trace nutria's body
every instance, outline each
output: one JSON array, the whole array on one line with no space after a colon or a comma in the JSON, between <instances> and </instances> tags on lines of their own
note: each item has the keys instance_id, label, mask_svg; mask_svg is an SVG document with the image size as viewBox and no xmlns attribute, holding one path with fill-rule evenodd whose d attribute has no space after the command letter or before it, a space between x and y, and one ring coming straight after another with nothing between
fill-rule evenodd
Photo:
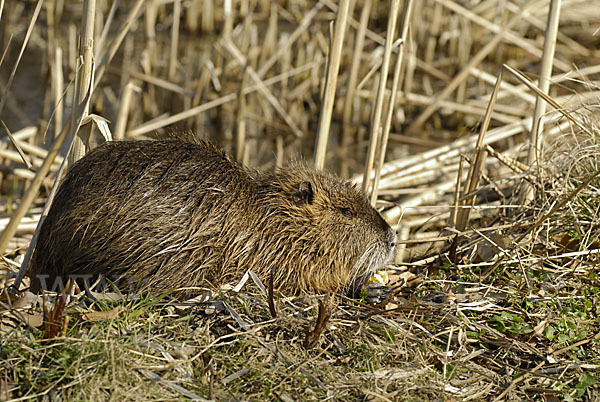
<instances>
[{"instance_id":1,"label":"nutria's body","mask_svg":"<svg viewBox=\"0 0 600 402\"><path fill-rule=\"evenodd\" d=\"M172 141L109 142L97 148L72 166L61 185L40 233L39 240L31 262L32 289L49 288L71 276L93 279L101 274L111 280L150 290L161 290L222 284L231 280L239 280L247 269L254 271L265 283L269 282L271 267L275 268L275 288L294 293L309 291L338 291L363 274L381 267L391 259L396 235L369 203L365 196L352 185L328 173L314 171L300 164L271 173L261 173L241 166L212 145L183 143Z\"/></svg>"}]
</instances>

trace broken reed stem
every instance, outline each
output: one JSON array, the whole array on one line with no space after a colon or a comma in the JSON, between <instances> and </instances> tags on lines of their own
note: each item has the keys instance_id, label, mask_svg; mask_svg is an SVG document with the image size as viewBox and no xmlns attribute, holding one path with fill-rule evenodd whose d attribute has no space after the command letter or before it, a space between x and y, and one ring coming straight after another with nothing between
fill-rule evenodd
<instances>
[{"instance_id":1,"label":"broken reed stem","mask_svg":"<svg viewBox=\"0 0 600 402\"><path fill-rule=\"evenodd\" d=\"M350 3L350 0L340 0L335 23L335 30L330 48L326 75L325 88L319 122L315 148L314 163L317 169L323 169L331 124L331 120L337 85L338 76L341 59Z\"/></svg>"},{"instance_id":2,"label":"broken reed stem","mask_svg":"<svg viewBox=\"0 0 600 402\"><path fill-rule=\"evenodd\" d=\"M539 87L541 91L548 93L550 86L550 78L552 74L552 68L554 57L558 30L561 0L550 0L547 24L544 41L543 55L540 67ZM546 110L546 103L539 95L536 99L532 125L529 141L529 146L527 160L529 167L537 166L539 154L541 150L543 126L542 118ZM532 201L535 196L535 189L529 182L525 182L524 190L521 194L521 202Z\"/></svg>"},{"instance_id":3,"label":"broken reed stem","mask_svg":"<svg viewBox=\"0 0 600 402\"><path fill-rule=\"evenodd\" d=\"M26 165L28 169L32 169L32 165L28 157L24 154L23 150L20 145L12 134L9 129L6 125L3 120L0 120L0 123L4 129L6 133L13 145L16 149L20 157L22 162Z\"/></svg>"},{"instance_id":4,"label":"broken reed stem","mask_svg":"<svg viewBox=\"0 0 600 402\"><path fill-rule=\"evenodd\" d=\"M384 49L383 59L380 72L380 77L375 104L375 108L371 120L370 140L368 148L365 168L363 174L362 190L368 194L371 192L371 173L374 165L377 147L379 146L379 142L381 119L382 114L391 54L395 31L399 12L400 0L391 0L391 6L387 29L386 39Z\"/></svg>"},{"instance_id":5,"label":"broken reed stem","mask_svg":"<svg viewBox=\"0 0 600 402\"><path fill-rule=\"evenodd\" d=\"M502 78L503 68L501 68L492 92L477 141L474 152L474 157L471 164L463 192L463 196L467 196L463 201L462 205L467 206L473 206L475 199L474 193L477 189L481 180L481 176L483 171L483 167L487 156L487 151L483 144L491 119L492 112L497 98ZM456 229L462 232L466 228L471 212L471 208L463 208L457 213Z\"/></svg>"},{"instance_id":6,"label":"broken reed stem","mask_svg":"<svg viewBox=\"0 0 600 402\"><path fill-rule=\"evenodd\" d=\"M77 78L74 95L73 106L74 113L71 116L76 119L81 114L84 119L88 112L87 107L83 109L88 88L93 87L94 71L94 34L95 12L96 4L95 0L85 0L84 3L82 19L82 33L80 41L78 60L82 61L81 67L77 73ZM68 164L70 165L85 155L87 151L86 146L75 130L71 137L73 142L68 157ZM74 129L79 128L72 121L71 128Z\"/></svg>"},{"instance_id":7,"label":"broken reed stem","mask_svg":"<svg viewBox=\"0 0 600 402\"><path fill-rule=\"evenodd\" d=\"M382 168L384 164L388 141L391 128L392 120L395 109L396 101L401 75L401 70L405 45L407 39L409 26L412 13L413 4L413 0L407 0L402 25L402 30L400 38L401 42L399 46L394 72L392 85L389 102L382 134L381 142L379 148L378 160L375 169L375 174L373 188L370 201L372 205L375 205L378 195L378 186Z\"/></svg>"}]
</instances>

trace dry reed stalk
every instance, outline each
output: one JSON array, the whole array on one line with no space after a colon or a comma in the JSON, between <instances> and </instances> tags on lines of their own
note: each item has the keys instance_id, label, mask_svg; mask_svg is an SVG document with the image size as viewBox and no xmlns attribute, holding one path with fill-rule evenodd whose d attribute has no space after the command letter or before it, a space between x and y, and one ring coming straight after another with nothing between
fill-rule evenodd
<instances>
[{"instance_id":1,"label":"dry reed stalk","mask_svg":"<svg viewBox=\"0 0 600 402\"><path fill-rule=\"evenodd\" d=\"M55 60L55 50L58 43L56 36L55 11L54 13L55 1L45 3L46 18L47 34L47 44L52 44L55 46L47 46L46 52L48 59L48 63L50 67L50 73L53 74L53 64Z\"/></svg>"},{"instance_id":2,"label":"dry reed stalk","mask_svg":"<svg viewBox=\"0 0 600 402\"><path fill-rule=\"evenodd\" d=\"M428 65L432 64L435 54L437 39L441 33L442 13L442 7L439 2L435 2L434 7L432 20L430 25L430 29L431 33L429 37L425 46L425 53L424 62Z\"/></svg>"},{"instance_id":3,"label":"dry reed stalk","mask_svg":"<svg viewBox=\"0 0 600 402\"><path fill-rule=\"evenodd\" d=\"M11 33L8 39L7 44L2 54L2 56L0 56L0 67L1 67L9 49L12 42L14 35L12 34Z\"/></svg>"},{"instance_id":4,"label":"dry reed stalk","mask_svg":"<svg viewBox=\"0 0 600 402\"><path fill-rule=\"evenodd\" d=\"M133 97L134 92L141 92L141 88L137 86L134 82L130 81L124 88L119 107L118 112L117 121L114 132L114 140L123 140L125 137L125 133L127 125L128 118L131 106L131 101Z\"/></svg>"},{"instance_id":5,"label":"dry reed stalk","mask_svg":"<svg viewBox=\"0 0 600 402\"><path fill-rule=\"evenodd\" d=\"M233 13L232 6L233 0L224 0L223 12L224 16L223 37L226 40L231 40L231 36L233 28Z\"/></svg>"},{"instance_id":6,"label":"dry reed stalk","mask_svg":"<svg viewBox=\"0 0 600 402\"><path fill-rule=\"evenodd\" d=\"M363 174L363 178L362 189L368 194L372 193L371 184L371 176L374 165L377 150L380 145L380 135L381 117L383 109L386 85L387 81L392 48L394 41L395 32L400 6L400 0L391 0L390 12L388 22L383 57L374 109L371 119L370 137L365 167Z\"/></svg>"},{"instance_id":7,"label":"dry reed stalk","mask_svg":"<svg viewBox=\"0 0 600 402\"><path fill-rule=\"evenodd\" d=\"M365 0L362 8L360 17L359 28L356 33L354 50L352 54L352 58L349 75L348 82L346 86L346 96L344 100L340 146L345 155L348 155L347 148L351 141L353 130L351 119L354 102L354 98L364 46L365 35L369 19L372 2L372 0ZM344 160L341 168L343 177L346 177L348 168Z\"/></svg>"},{"instance_id":8,"label":"dry reed stalk","mask_svg":"<svg viewBox=\"0 0 600 402\"><path fill-rule=\"evenodd\" d=\"M40 216L39 214L32 214L31 216L27 216L23 218L17 229L17 234L33 234L39 220ZM10 218L0 218L0 231L4 229ZM34 175L34 173L30 171L20 169L18 174L21 173Z\"/></svg>"},{"instance_id":9,"label":"dry reed stalk","mask_svg":"<svg viewBox=\"0 0 600 402\"><path fill-rule=\"evenodd\" d=\"M491 40L473 56L471 60L454 78L451 83L442 90L441 93L437 94L430 104L412 123L407 130L408 133L415 133L433 113L437 110L439 103L450 95L469 75L471 70L482 62L488 54L492 52L505 37L507 32L520 21L524 14L532 7L533 3L530 1L523 7L518 15L513 16L513 18L497 32L493 39Z\"/></svg>"},{"instance_id":10,"label":"dry reed stalk","mask_svg":"<svg viewBox=\"0 0 600 402\"><path fill-rule=\"evenodd\" d=\"M38 158L45 159L48 152L44 149L37 146L33 145L28 142L29 138L25 137L21 137L26 139L21 139L15 134L13 134L15 141L21 149L25 152L32 158L34 162L34 166L39 166L41 163L37 165L35 164L42 161ZM16 162L19 162L18 158L14 158L15 151L3 150L0 153L5 157ZM60 155L55 158L55 165L60 165L63 159ZM23 130L19 131L22 132Z\"/></svg>"},{"instance_id":11,"label":"dry reed stalk","mask_svg":"<svg viewBox=\"0 0 600 402\"><path fill-rule=\"evenodd\" d=\"M524 91L525 87L518 87L502 80L498 96L498 99L501 99L502 97L510 95L515 96L530 104L534 104L537 98L533 96ZM493 84L497 78L492 75L478 68L473 68L472 73L473 76L484 81L489 84ZM488 96L486 95L482 95L481 98Z\"/></svg>"},{"instance_id":12,"label":"dry reed stalk","mask_svg":"<svg viewBox=\"0 0 600 402\"><path fill-rule=\"evenodd\" d=\"M16 72L18 66L31 36L32 31L40 12L43 0L38 0L31 19L16 61L14 65L8 80L4 88L4 93L0 101L0 115L1 115L5 105L7 99L10 92L10 88L14 79Z\"/></svg>"},{"instance_id":13,"label":"dry reed stalk","mask_svg":"<svg viewBox=\"0 0 600 402\"><path fill-rule=\"evenodd\" d=\"M119 4L119 0L114 0L109 12L106 20L103 27L101 35L96 45L96 52L94 57L97 61L100 57L100 53L104 47L109 32L113 22L115 14Z\"/></svg>"},{"instance_id":14,"label":"dry reed stalk","mask_svg":"<svg viewBox=\"0 0 600 402\"><path fill-rule=\"evenodd\" d=\"M579 69L577 68L565 73L559 73L554 75L549 78L549 81L555 84L563 83L566 81L572 80L591 81L591 80L588 76L596 74L600 72L600 64ZM517 96L527 100L532 99L528 103L535 104L536 97L523 92L530 87L524 83L516 86L513 86L514 90L521 94ZM595 91L586 91L586 92L574 94L577 96L589 96L589 93ZM502 91L498 96L498 100L508 95L507 93Z\"/></svg>"},{"instance_id":15,"label":"dry reed stalk","mask_svg":"<svg viewBox=\"0 0 600 402\"><path fill-rule=\"evenodd\" d=\"M214 31L214 2L212 1L204 0L202 9L201 30L206 33L210 33Z\"/></svg>"},{"instance_id":16,"label":"dry reed stalk","mask_svg":"<svg viewBox=\"0 0 600 402\"><path fill-rule=\"evenodd\" d=\"M144 81L154 86L159 87L183 96L192 96L195 94L193 92L182 87L169 81L150 75L135 71L130 72L131 77Z\"/></svg>"},{"instance_id":17,"label":"dry reed stalk","mask_svg":"<svg viewBox=\"0 0 600 402\"><path fill-rule=\"evenodd\" d=\"M67 58L69 65L69 75L74 76L76 75L77 65L77 29L75 25L71 23L68 29L68 51Z\"/></svg>"},{"instance_id":18,"label":"dry reed stalk","mask_svg":"<svg viewBox=\"0 0 600 402\"><path fill-rule=\"evenodd\" d=\"M407 0L404 12L400 37L401 42L399 46L394 72L390 97L388 103L388 108L383 128L382 137L379 146L378 158L375 170L375 175L373 187L370 200L372 205L375 205L378 195L378 187L380 179L381 170L384 164L387 147L392 121L393 115L395 111L396 101L401 75L401 70L404 52L404 44L406 43L413 7L413 0Z\"/></svg>"},{"instance_id":19,"label":"dry reed stalk","mask_svg":"<svg viewBox=\"0 0 600 402\"><path fill-rule=\"evenodd\" d=\"M325 88L319 120L314 156L314 164L317 169L323 169L331 123L339 70L341 60L350 3L350 0L340 0L335 23L335 31L331 43L327 66Z\"/></svg>"},{"instance_id":20,"label":"dry reed stalk","mask_svg":"<svg viewBox=\"0 0 600 402\"><path fill-rule=\"evenodd\" d=\"M278 6L276 2L271 3L269 18L265 34L264 35L264 39L258 63L259 66L264 66L266 61L273 55L277 47L278 29ZM286 43L287 38L282 37L282 41ZM259 72L259 76L264 77ZM289 54L289 52L285 52L285 54ZM286 68L281 70L286 71Z\"/></svg>"},{"instance_id":21,"label":"dry reed stalk","mask_svg":"<svg viewBox=\"0 0 600 402\"><path fill-rule=\"evenodd\" d=\"M23 158L18 152L7 149L0 149L0 156L8 161L13 162L19 164L23 163ZM31 160L32 168L38 168L43 164L43 159L36 157L30 157ZM57 163L54 163L51 167L50 171L55 171L58 167ZM24 142L20 144L25 144ZM30 145L32 144L27 144Z\"/></svg>"},{"instance_id":22,"label":"dry reed stalk","mask_svg":"<svg viewBox=\"0 0 600 402\"><path fill-rule=\"evenodd\" d=\"M131 66L135 64L133 59L134 53L134 42L135 40L133 36L129 35L130 36L125 37L125 42L123 45L123 59L121 62L121 79L119 82L119 88L124 88L131 79Z\"/></svg>"},{"instance_id":23,"label":"dry reed stalk","mask_svg":"<svg viewBox=\"0 0 600 402\"><path fill-rule=\"evenodd\" d=\"M236 145L235 149L236 155L236 160L242 162L245 158L244 159L246 148L246 117L245 117L247 105L246 104L246 98L243 93L246 81L246 75L245 70L242 74L242 78L240 84L236 117Z\"/></svg>"},{"instance_id":24,"label":"dry reed stalk","mask_svg":"<svg viewBox=\"0 0 600 402\"><path fill-rule=\"evenodd\" d=\"M413 38L404 46L408 46L407 58L407 62L406 71L403 76L403 98L407 94L412 92L412 86L414 82L414 78L416 70L419 65L419 61L416 55L417 53L417 45ZM433 70L437 71L437 69L433 69L429 68L429 65L425 63L420 63L422 64L428 66L422 69L427 72ZM446 77L449 79L442 78L442 81L450 82L450 77Z\"/></svg>"},{"instance_id":25,"label":"dry reed stalk","mask_svg":"<svg viewBox=\"0 0 600 402\"><path fill-rule=\"evenodd\" d=\"M502 68L498 75L488 106L475 147L473 161L472 161L462 193L462 206L473 207L475 200L474 193L477 189L481 180L481 176L483 172L483 167L487 154L487 150L483 145L483 141L488 129L490 123L492 111L494 107L502 78ZM455 229L459 231L464 231L469 220L471 209L467 208L459 211L457 216ZM459 191L457 187L456 191Z\"/></svg>"},{"instance_id":26,"label":"dry reed stalk","mask_svg":"<svg viewBox=\"0 0 600 402\"><path fill-rule=\"evenodd\" d=\"M539 86L540 90L545 93L549 93L550 83L550 79L552 72L552 66L555 52L559 21L561 0L551 0L550 3L547 24L547 28L545 32L543 54L540 67ZM527 164L531 167L538 166L539 162L539 158L538 154L541 150L542 142L543 123L542 118L546 110L546 103L539 95L536 99L532 125L529 138L529 146L527 160ZM525 182L525 186L521 195L523 203L527 201L531 202L535 196L535 188Z\"/></svg>"},{"instance_id":27,"label":"dry reed stalk","mask_svg":"<svg viewBox=\"0 0 600 402\"><path fill-rule=\"evenodd\" d=\"M373 76L378 72L381 67L383 62L383 58L379 57L379 55L373 52L372 57L378 57L372 64L370 69L364 76L357 86L355 91L361 91L364 86L370 81L374 81L375 83L372 91L368 93L368 98L376 98L377 91L380 81L372 80ZM397 41L392 43L391 52L395 52L397 48L401 42Z\"/></svg>"},{"instance_id":28,"label":"dry reed stalk","mask_svg":"<svg viewBox=\"0 0 600 402\"><path fill-rule=\"evenodd\" d=\"M150 59L149 62L152 66L154 64L156 56L156 28L158 8L157 0L148 0L145 5L144 16L144 20L146 43L145 42L146 49L145 49L148 54L147 58Z\"/></svg>"},{"instance_id":29,"label":"dry reed stalk","mask_svg":"<svg viewBox=\"0 0 600 402\"><path fill-rule=\"evenodd\" d=\"M458 18L458 25L462 26L462 30L463 34L452 39L458 41L457 50L456 58L458 66L462 66L468 63L469 57L471 53L473 39L471 36L471 32L468 27L469 22L463 18ZM457 88L455 98L457 103L465 103L467 100L467 80L464 80Z\"/></svg>"},{"instance_id":30,"label":"dry reed stalk","mask_svg":"<svg viewBox=\"0 0 600 402\"><path fill-rule=\"evenodd\" d=\"M25 181L29 182L35 178L35 172L27 169L21 168L6 167L11 170L10 171L14 177L25 180ZM51 188L54 183L54 177L46 177L42 183L45 187ZM58 170L58 167L50 169L54 171ZM18 228L21 224L20 222ZM17 234L19 233L14 233Z\"/></svg>"},{"instance_id":31,"label":"dry reed stalk","mask_svg":"<svg viewBox=\"0 0 600 402\"><path fill-rule=\"evenodd\" d=\"M188 8L186 14L186 26L189 31L193 33L196 33L198 29L198 24L200 9L199 3L203 0L193 0L189 2ZM227 8L227 3L229 3L229 8L231 5L231 0L225 0L224 8Z\"/></svg>"},{"instance_id":32,"label":"dry reed stalk","mask_svg":"<svg viewBox=\"0 0 600 402\"><path fill-rule=\"evenodd\" d=\"M58 136L62 130L63 124L63 118L64 106L62 100L63 100L64 84L63 72L62 55L62 48L56 45L54 55L55 57L52 66L52 94L54 102L54 139Z\"/></svg>"},{"instance_id":33,"label":"dry reed stalk","mask_svg":"<svg viewBox=\"0 0 600 402\"><path fill-rule=\"evenodd\" d=\"M382 36L371 30L367 28L366 33L366 37L370 40L377 44L382 46L385 44L385 40ZM338 12L337 11L338 6L333 1L329 0L322 0L323 4L327 7L334 12ZM359 29L360 24L350 15L349 16L348 22L351 27L355 29Z\"/></svg>"},{"instance_id":34,"label":"dry reed stalk","mask_svg":"<svg viewBox=\"0 0 600 402\"><path fill-rule=\"evenodd\" d=\"M450 218L448 222L448 226L452 228L456 228L456 223L458 219L458 213L461 206L459 202L462 196L460 189L461 187L461 180L463 176L464 164L465 157L462 154L460 157L457 174L456 183L456 190L454 194L453 204L453 208L451 212Z\"/></svg>"},{"instance_id":35,"label":"dry reed stalk","mask_svg":"<svg viewBox=\"0 0 600 402\"><path fill-rule=\"evenodd\" d=\"M38 127L31 126L30 127L26 127L13 133L13 138L18 141L22 148L26 150L24 146L28 140L35 137L38 131ZM10 138L4 137L0 139L0 144L7 144L10 142ZM29 145L31 144L26 144Z\"/></svg>"},{"instance_id":36,"label":"dry reed stalk","mask_svg":"<svg viewBox=\"0 0 600 402\"><path fill-rule=\"evenodd\" d=\"M167 76L169 81L175 81L175 77L177 65L178 64L177 57L179 42L179 30L181 10L181 0L174 0L173 9L173 21L171 29L170 51L168 68L168 72Z\"/></svg>"},{"instance_id":37,"label":"dry reed stalk","mask_svg":"<svg viewBox=\"0 0 600 402\"><path fill-rule=\"evenodd\" d=\"M196 82L196 86L192 100L192 107L198 106L206 90L210 80L210 72L208 68L202 68L200 76Z\"/></svg>"},{"instance_id":38,"label":"dry reed stalk","mask_svg":"<svg viewBox=\"0 0 600 402\"><path fill-rule=\"evenodd\" d=\"M486 107L473 104L461 104L453 101L445 100L440 101L438 106L441 108L445 108L453 112L483 116L485 115ZM492 112L492 118L495 120L504 124L511 124L525 117L526 113L523 111L515 110L509 107L498 106L497 109L501 109L511 113L523 112L517 115L514 115L503 113L496 111ZM413 93L404 93L403 102L405 104L411 104L429 106L431 98L426 96Z\"/></svg>"},{"instance_id":39,"label":"dry reed stalk","mask_svg":"<svg viewBox=\"0 0 600 402\"><path fill-rule=\"evenodd\" d=\"M81 60L81 66L77 71L72 118L77 119L79 115L86 116L88 112L86 98L89 95L86 93L87 89L94 86L94 60L93 56L94 46L94 30L95 12L96 4L95 0L85 0L84 5L82 19L82 34L80 39L80 43L78 60ZM86 145L76 130L78 127L72 121L71 126L73 130L71 134L71 148L68 156L70 165L82 157L87 153Z\"/></svg>"},{"instance_id":40,"label":"dry reed stalk","mask_svg":"<svg viewBox=\"0 0 600 402\"><path fill-rule=\"evenodd\" d=\"M548 95L543 91L542 91L521 72L505 64L503 68L510 72L530 89L533 91L546 102L551 105L554 109L584 132L593 138L593 135L588 127L584 126L579 120L575 118L561 106L558 102Z\"/></svg>"},{"instance_id":41,"label":"dry reed stalk","mask_svg":"<svg viewBox=\"0 0 600 402\"><path fill-rule=\"evenodd\" d=\"M13 136L9 129L6 125L3 120L0 120L0 122L13 145L17 150L18 154L20 157L22 162L26 165L28 169L32 169L32 165L28 158L25 155L20 145L17 141Z\"/></svg>"},{"instance_id":42,"label":"dry reed stalk","mask_svg":"<svg viewBox=\"0 0 600 402\"><path fill-rule=\"evenodd\" d=\"M487 153L509 168L514 172L520 174L528 170L529 170L528 166L522 163L517 160L510 157L507 155L513 154L521 150L521 146L520 144L513 148L508 150L503 153L496 152L489 144L486 144L486 149Z\"/></svg>"},{"instance_id":43,"label":"dry reed stalk","mask_svg":"<svg viewBox=\"0 0 600 402\"><path fill-rule=\"evenodd\" d=\"M434 181L438 178L448 177L455 173L460 158L453 158L445 161L443 165L439 164L435 166L431 166L421 171L409 175L395 176L390 177L385 183L387 189L414 188L421 186Z\"/></svg>"},{"instance_id":44,"label":"dry reed stalk","mask_svg":"<svg viewBox=\"0 0 600 402\"><path fill-rule=\"evenodd\" d=\"M284 52L282 57L280 61L280 71L287 71L292 68L292 61L293 55L291 49L288 49L288 51ZM285 94L289 94L290 90L288 80L282 80L280 86L280 93ZM294 121L299 121L303 120L301 115L298 115ZM282 40L285 40L287 33L282 33ZM273 43L273 48L276 48L276 42L277 44L276 38ZM288 106L292 106L294 104L288 102Z\"/></svg>"}]
</instances>

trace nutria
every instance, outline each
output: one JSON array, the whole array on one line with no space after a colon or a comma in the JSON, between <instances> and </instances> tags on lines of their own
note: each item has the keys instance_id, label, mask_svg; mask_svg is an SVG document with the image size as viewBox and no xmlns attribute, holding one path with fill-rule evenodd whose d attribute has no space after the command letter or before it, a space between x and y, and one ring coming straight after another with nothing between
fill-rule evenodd
<instances>
[{"instance_id":1,"label":"nutria","mask_svg":"<svg viewBox=\"0 0 600 402\"><path fill-rule=\"evenodd\" d=\"M274 288L295 294L310 291L341 291L357 279L389 262L395 246L396 234L355 186L328 173L314 170L301 163L269 173L263 173L241 166L215 146L205 143L185 143L173 141L106 142L75 163L64 178L42 227L30 267L33 290L54 287L68 277L92 279L102 275L110 280L152 291L222 284L231 280L239 280L246 270L251 269L267 285L274 267Z\"/></svg>"}]
</instances>

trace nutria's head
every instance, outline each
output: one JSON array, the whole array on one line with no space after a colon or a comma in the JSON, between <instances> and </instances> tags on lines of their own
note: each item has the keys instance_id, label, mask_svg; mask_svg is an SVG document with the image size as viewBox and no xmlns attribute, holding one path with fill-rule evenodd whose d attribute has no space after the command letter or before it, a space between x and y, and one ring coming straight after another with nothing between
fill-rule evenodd
<instances>
[{"instance_id":1,"label":"nutria's head","mask_svg":"<svg viewBox=\"0 0 600 402\"><path fill-rule=\"evenodd\" d=\"M344 289L363 276L380 268L392 259L397 235L369 202L365 194L352 184L326 172L314 170L302 164L296 164L290 167L262 177L261 194L279 221L275 236L279 236L282 247L276 247L283 254L277 259L276 276L279 287L297 289L301 291L312 289L323 291Z\"/></svg>"}]
</instances>

